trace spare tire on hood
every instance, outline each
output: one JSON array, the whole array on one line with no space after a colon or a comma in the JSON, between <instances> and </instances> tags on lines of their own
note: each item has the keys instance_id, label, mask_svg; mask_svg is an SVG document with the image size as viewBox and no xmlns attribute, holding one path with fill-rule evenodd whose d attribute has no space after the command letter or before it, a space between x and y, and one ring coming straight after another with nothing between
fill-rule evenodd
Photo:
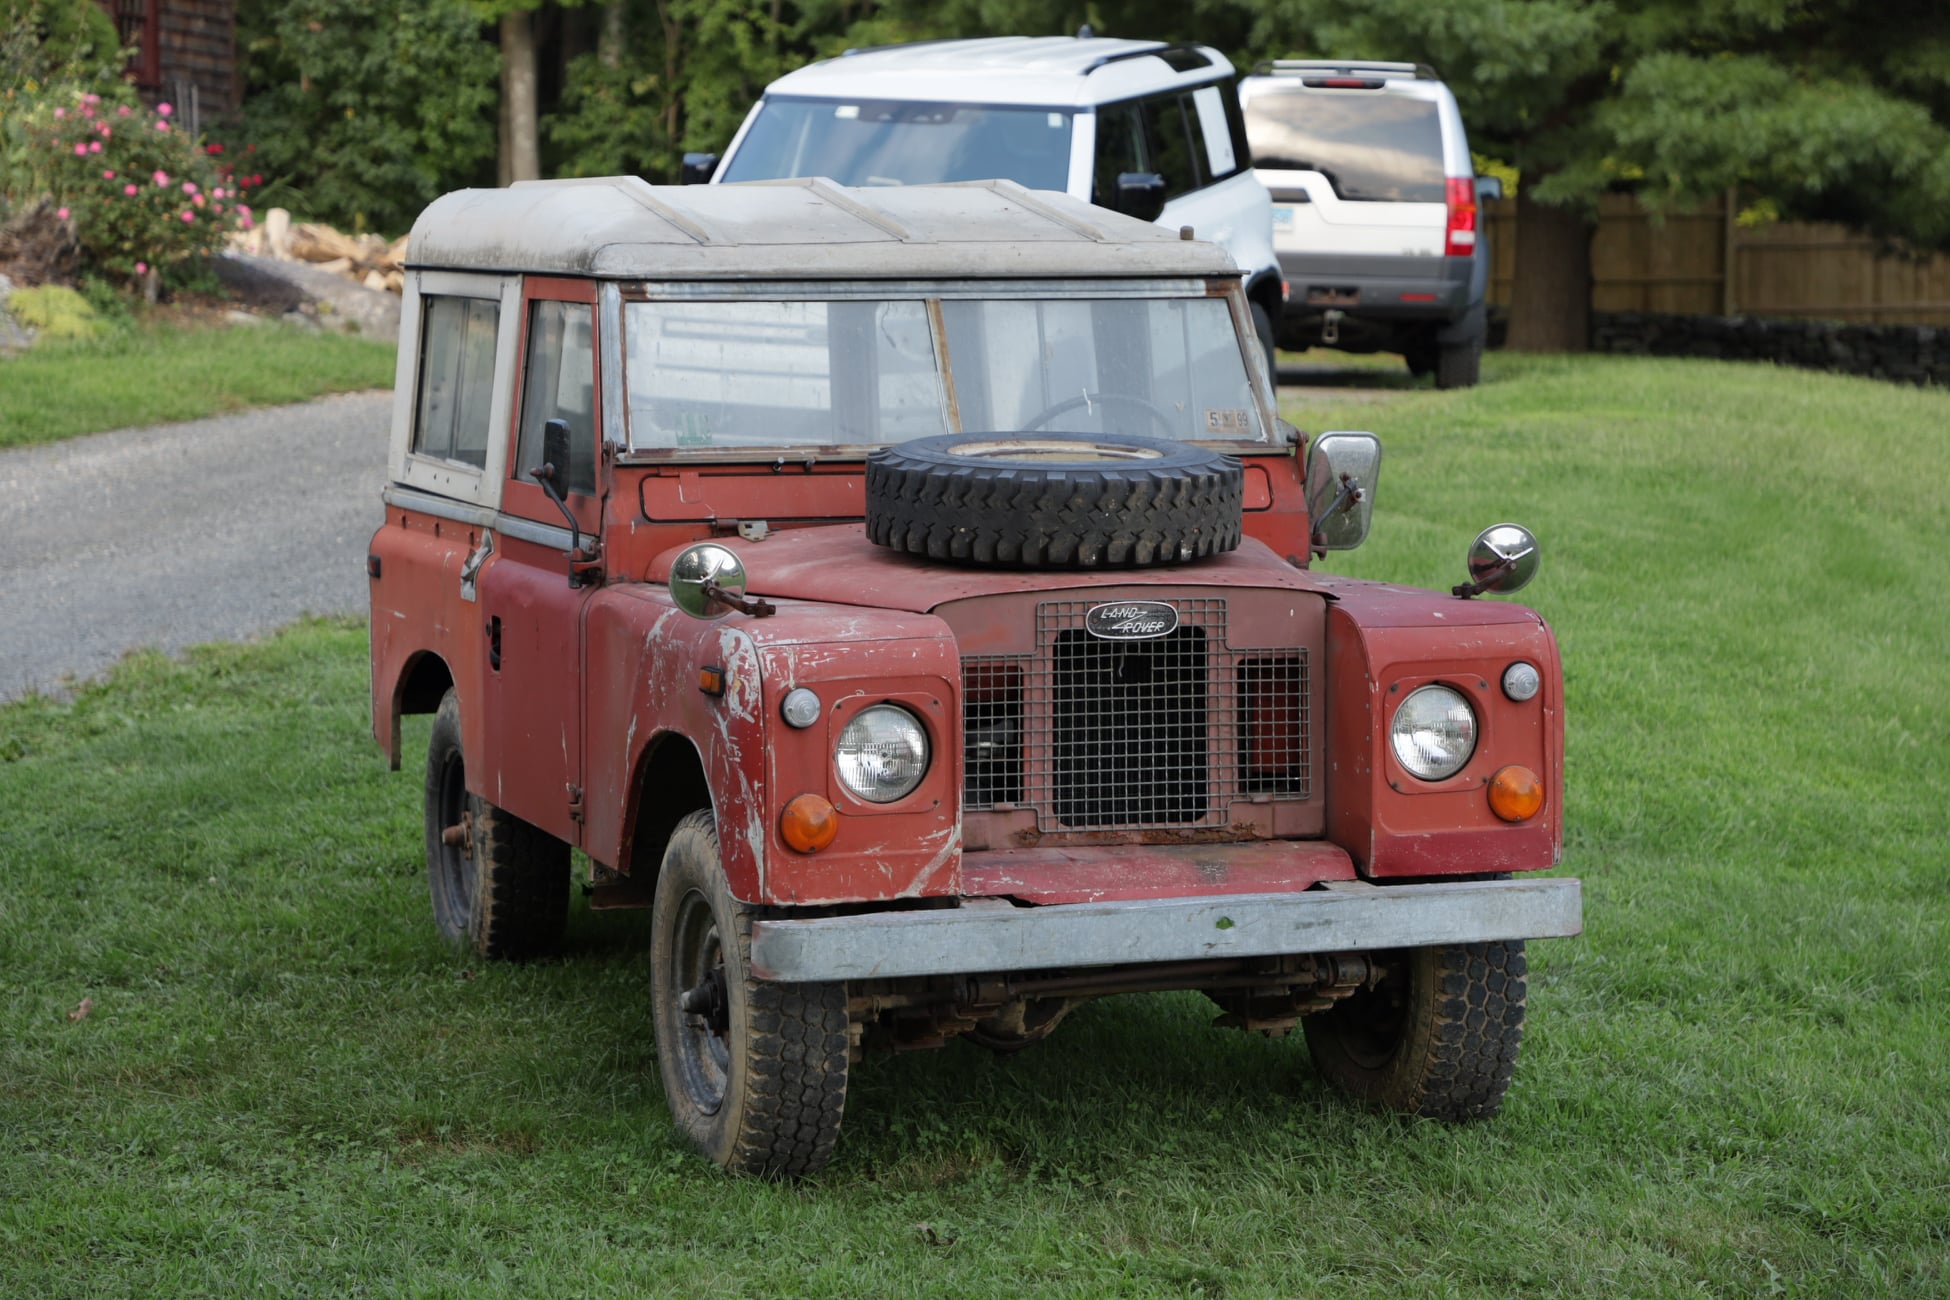
<instances>
[{"instance_id":1,"label":"spare tire on hood","mask_svg":"<svg viewBox=\"0 0 1950 1300\"><path fill-rule=\"evenodd\" d=\"M1243 469L1236 457L1172 440L1109 434L977 433L925 437L878 449L866 465L866 533L871 542L906 553L991 567L1044 568L1126 568L1180 563L1236 549L1241 537Z\"/></svg>"}]
</instances>

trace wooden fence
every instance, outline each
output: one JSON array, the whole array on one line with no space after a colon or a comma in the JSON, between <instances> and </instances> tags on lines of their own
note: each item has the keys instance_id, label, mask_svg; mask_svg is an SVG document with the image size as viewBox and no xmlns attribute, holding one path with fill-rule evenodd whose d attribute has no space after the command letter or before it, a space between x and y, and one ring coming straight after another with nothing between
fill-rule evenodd
<instances>
[{"instance_id":1,"label":"wooden fence","mask_svg":"<svg viewBox=\"0 0 1950 1300\"><path fill-rule=\"evenodd\" d=\"M1629 194L1603 196L1592 253L1593 311L1808 318L1879 323L1950 325L1950 255L1918 260L1878 252L1877 241L1839 225L1783 222L1745 228L1731 218L1738 206L1722 202L1655 221ZM1485 206L1493 260L1492 303L1507 305L1517 269L1515 201L1504 199Z\"/></svg>"}]
</instances>

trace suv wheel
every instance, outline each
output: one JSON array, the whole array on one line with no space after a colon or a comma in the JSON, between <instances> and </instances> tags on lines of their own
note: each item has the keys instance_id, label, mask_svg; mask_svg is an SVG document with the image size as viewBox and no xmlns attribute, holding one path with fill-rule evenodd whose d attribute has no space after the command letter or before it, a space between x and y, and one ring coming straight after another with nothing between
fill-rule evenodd
<instances>
[{"instance_id":1,"label":"suv wheel","mask_svg":"<svg viewBox=\"0 0 1950 1300\"><path fill-rule=\"evenodd\" d=\"M547 955L559 949L566 924L569 896L569 854L567 844L466 790L458 698L451 689L443 697L432 728L426 776L425 809L426 852L433 914L442 936L489 959L523 959Z\"/></svg>"},{"instance_id":2,"label":"suv wheel","mask_svg":"<svg viewBox=\"0 0 1950 1300\"><path fill-rule=\"evenodd\" d=\"M730 1171L772 1177L814 1174L831 1160L840 1131L848 1074L850 1043L845 984L785 984L756 980L749 975L751 909L732 898L721 869L718 838L711 812L701 810L682 819L672 833L661 867L654 899L652 988L654 1031L666 1099L679 1133L711 1160Z\"/></svg>"},{"instance_id":3,"label":"suv wheel","mask_svg":"<svg viewBox=\"0 0 1950 1300\"><path fill-rule=\"evenodd\" d=\"M1412 949L1401 953L1380 982L1301 1022L1315 1066L1328 1081L1353 1096L1391 1110L1450 1121L1489 1117L1498 1111L1510 1081L1521 1042L1526 1003L1526 959L1522 940Z\"/></svg>"},{"instance_id":4,"label":"suv wheel","mask_svg":"<svg viewBox=\"0 0 1950 1300\"><path fill-rule=\"evenodd\" d=\"M1435 369L1437 389L1454 389L1475 386L1479 381L1484 342L1480 335L1466 343L1441 347L1438 352Z\"/></svg>"}]
</instances>

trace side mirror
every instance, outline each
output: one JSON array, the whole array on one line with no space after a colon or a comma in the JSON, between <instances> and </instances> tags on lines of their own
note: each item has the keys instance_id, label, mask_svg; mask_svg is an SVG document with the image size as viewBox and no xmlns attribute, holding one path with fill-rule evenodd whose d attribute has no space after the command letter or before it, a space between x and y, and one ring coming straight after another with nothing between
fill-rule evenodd
<instances>
[{"instance_id":1,"label":"side mirror","mask_svg":"<svg viewBox=\"0 0 1950 1300\"><path fill-rule=\"evenodd\" d=\"M529 470L529 476L533 478L562 513L569 527L572 536L569 575L570 586L580 588L589 578L579 566L592 559L583 550L578 521L566 503L563 485L567 479L571 453L571 437L568 422L560 418L550 418L543 425L542 463Z\"/></svg>"},{"instance_id":2,"label":"side mirror","mask_svg":"<svg viewBox=\"0 0 1950 1300\"><path fill-rule=\"evenodd\" d=\"M670 568L668 587L673 602L686 614L705 620L715 620L734 610L756 617L770 616L776 608L764 599L746 599L747 574L736 554L721 545L705 542L687 547L676 556Z\"/></svg>"},{"instance_id":3,"label":"side mirror","mask_svg":"<svg viewBox=\"0 0 1950 1300\"><path fill-rule=\"evenodd\" d=\"M1305 476L1305 493L1312 529L1312 546L1318 551L1354 549L1363 543L1370 529L1374 496L1381 460L1381 442L1369 432L1336 431L1319 434L1310 445Z\"/></svg>"},{"instance_id":4,"label":"side mirror","mask_svg":"<svg viewBox=\"0 0 1950 1300\"><path fill-rule=\"evenodd\" d=\"M1464 598L1487 592L1506 594L1520 590L1534 578L1540 566L1540 548L1535 536L1521 525L1506 523L1491 526L1478 535L1468 552L1467 563L1471 581L1452 589L1452 594Z\"/></svg>"},{"instance_id":5,"label":"side mirror","mask_svg":"<svg viewBox=\"0 0 1950 1300\"><path fill-rule=\"evenodd\" d=\"M1149 172L1127 172L1118 174L1112 206L1118 212L1145 221L1155 221L1161 214L1165 205L1165 180L1160 174Z\"/></svg>"},{"instance_id":6,"label":"side mirror","mask_svg":"<svg viewBox=\"0 0 1950 1300\"><path fill-rule=\"evenodd\" d=\"M683 155L680 173L681 183L686 185L710 183L721 157L715 153L687 152Z\"/></svg>"},{"instance_id":7,"label":"side mirror","mask_svg":"<svg viewBox=\"0 0 1950 1300\"><path fill-rule=\"evenodd\" d=\"M1504 186L1500 178L1493 176L1478 176L1475 181L1476 194L1479 202L1502 199L1504 195Z\"/></svg>"}]
</instances>

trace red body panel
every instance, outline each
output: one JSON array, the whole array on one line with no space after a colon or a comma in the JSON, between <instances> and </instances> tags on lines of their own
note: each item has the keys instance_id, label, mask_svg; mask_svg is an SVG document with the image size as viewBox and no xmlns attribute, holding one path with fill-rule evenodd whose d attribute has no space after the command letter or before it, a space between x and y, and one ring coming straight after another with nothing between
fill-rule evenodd
<instances>
[{"instance_id":1,"label":"red body panel","mask_svg":"<svg viewBox=\"0 0 1950 1300\"><path fill-rule=\"evenodd\" d=\"M479 753L483 744L477 703L481 698L481 675L485 661L482 625L473 606L460 599L461 574L467 559L480 544L481 529L390 507L367 548L380 573L369 582L373 733L395 770L402 766L399 735L403 688L419 660L428 654L443 660L462 705L463 742L468 753Z\"/></svg>"},{"instance_id":2,"label":"red body panel","mask_svg":"<svg viewBox=\"0 0 1950 1300\"><path fill-rule=\"evenodd\" d=\"M1324 880L1353 880L1357 874L1347 853L1336 845L1320 840L1191 846L1137 845L1099 847L1004 849L968 854L963 863L963 891L970 896L1006 896L1036 905L1138 899L1300 892Z\"/></svg>"},{"instance_id":3,"label":"red body panel","mask_svg":"<svg viewBox=\"0 0 1950 1300\"><path fill-rule=\"evenodd\" d=\"M1323 579L1336 601L1329 609L1326 654L1329 685L1327 786L1329 837L1347 849L1367 878L1531 871L1554 865L1561 847L1563 774L1561 669L1555 639L1539 616L1527 608L1493 601L1463 601L1426 591L1340 579ZM1462 692L1477 713L1477 750L1459 773L1441 782L1423 782L1400 767L1388 742L1388 725L1394 707L1410 690L1436 681ZM1498 768L1511 762L1530 767L1544 782L1545 806L1532 820L1513 825L1499 820L1487 804L1487 781ZM1499 685L1504 668L1521 658L1537 667L1544 683L1537 696L1521 704L1507 699Z\"/></svg>"}]
</instances>

